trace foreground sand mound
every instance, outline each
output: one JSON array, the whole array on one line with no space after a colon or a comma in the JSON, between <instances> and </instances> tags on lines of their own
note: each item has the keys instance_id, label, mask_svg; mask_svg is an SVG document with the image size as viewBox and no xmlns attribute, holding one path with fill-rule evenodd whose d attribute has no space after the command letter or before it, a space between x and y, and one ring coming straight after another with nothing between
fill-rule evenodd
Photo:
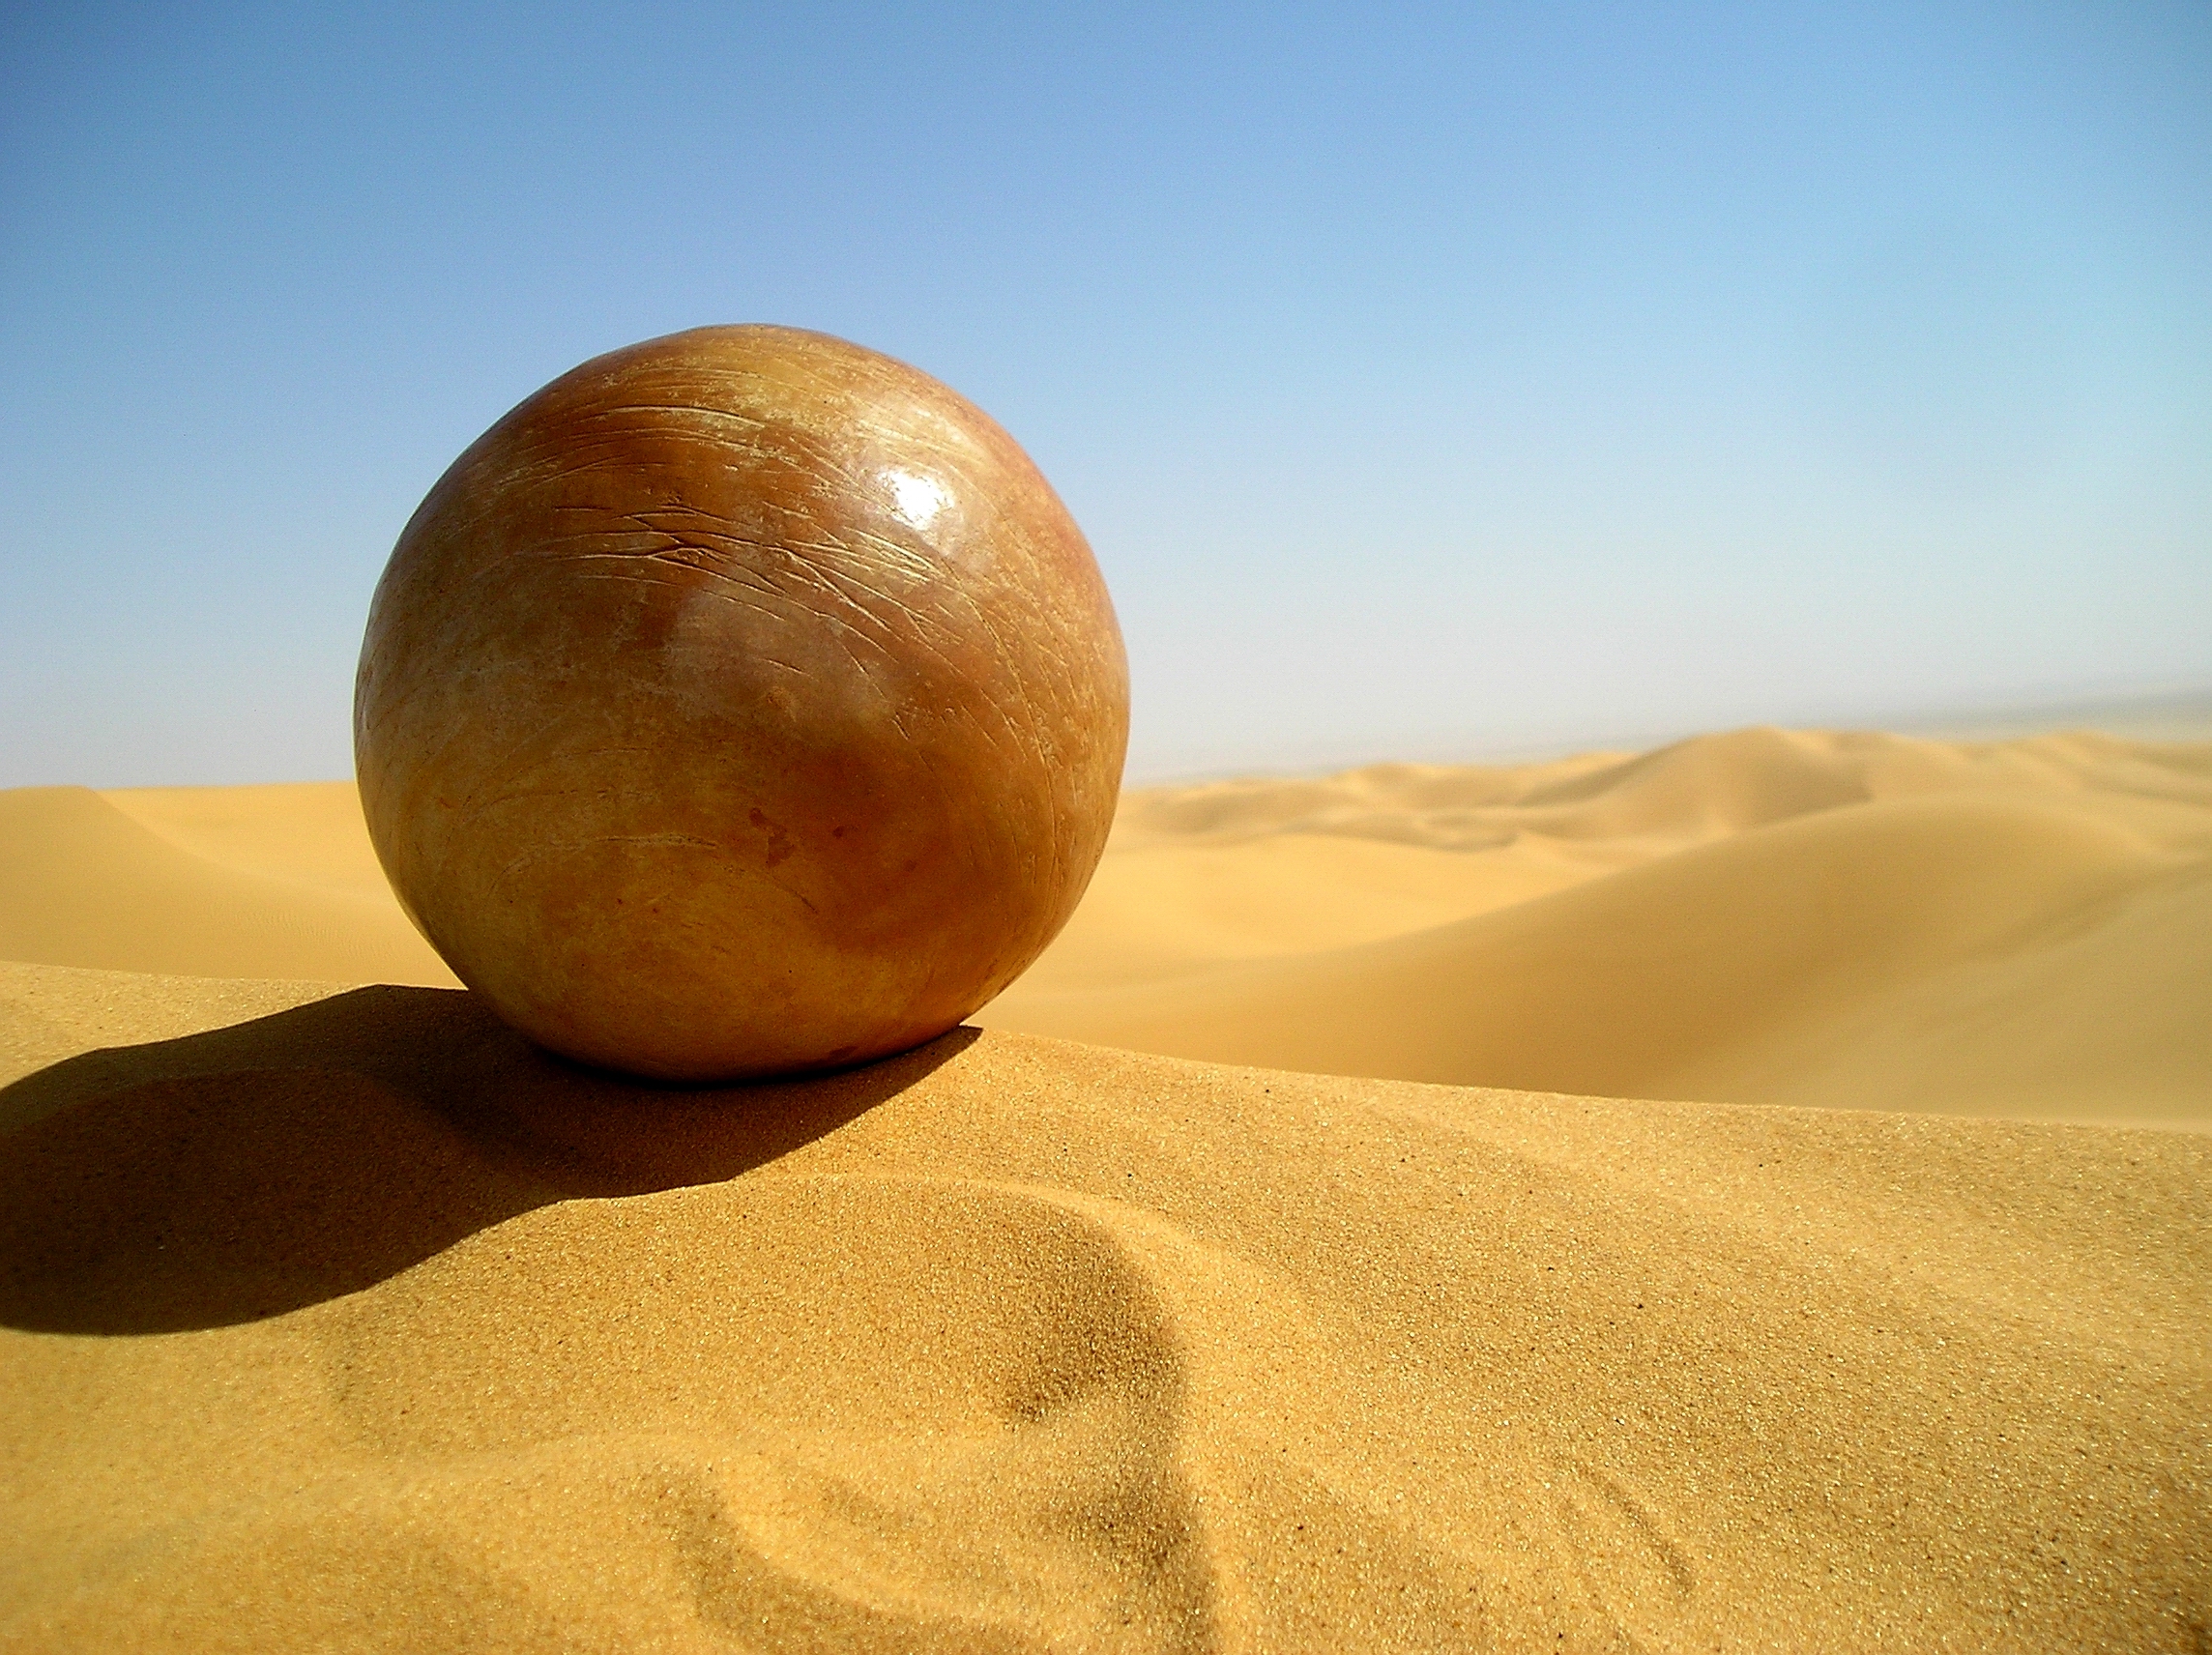
<instances>
[{"instance_id":1,"label":"foreground sand mound","mask_svg":"<svg viewBox=\"0 0 2212 1655\"><path fill-rule=\"evenodd\" d=\"M2212 1406L2212 1142L2199 1136L1847 1113L1617 1102L1237 1070L968 1031L899 1060L803 1086L655 1092L557 1066L451 991L226 984L17 966L0 970L23 1076L0 1092L0 1648L1209 1649L2202 1648L2212 1617L2205 1420ZM105 1030L102 1049L65 1055L71 1030ZM119 1045L131 1022L172 1037Z\"/></svg>"},{"instance_id":2,"label":"foreground sand mound","mask_svg":"<svg viewBox=\"0 0 2212 1655\"><path fill-rule=\"evenodd\" d=\"M1633 759L1591 757L1504 771L1384 767L1320 781L1231 783L1134 797L1083 911L1032 974L981 1015L984 1025L1183 1057L1338 1074L1634 1095L2212 1126L2212 747L2054 736L1992 745L1758 730L1697 740Z\"/></svg>"}]
</instances>

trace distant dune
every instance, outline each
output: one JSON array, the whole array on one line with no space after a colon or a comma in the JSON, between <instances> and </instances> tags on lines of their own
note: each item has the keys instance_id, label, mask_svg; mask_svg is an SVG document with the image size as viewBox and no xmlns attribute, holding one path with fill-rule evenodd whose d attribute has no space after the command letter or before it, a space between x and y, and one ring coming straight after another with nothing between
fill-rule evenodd
<instances>
[{"instance_id":1,"label":"distant dune","mask_svg":"<svg viewBox=\"0 0 2212 1655\"><path fill-rule=\"evenodd\" d=\"M256 788L144 790L104 795L80 788L0 790L0 958L100 969L186 974L454 985L456 981L399 909L377 864L351 782Z\"/></svg>"},{"instance_id":2,"label":"distant dune","mask_svg":"<svg viewBox=\"0 0 2212 1655\"><path fill-rule=\"evenodd\" d=\"M1987 743L1756 730L1535 766L1374 769L1132 794L1089 898L1055 948L977 1021L915 1054L824 1080L713 1090L636 1087L540 1056L459 992L385 890L348 786L0 793L0 1650L1515 1650L2204 1649L2212 1640L2212 747L2074 734Z\"/></svg>"},{"instance_id":3,"label":"distant dune","mask_svg":"<svg viewBox=\"0 0 2212 1655\"><path fill-rule=\"evenodd\" d=\"M985 1025L1208 1060L1383 1078L1595 1093L2212 1126L2212 745L2157 745L2080 734L1969 747L1901 738L1752 731L1690 740L1646 756L1503 769L1380 768L1312 782L1232 783L1135 796L1083 910L1046 959L980 1017Z\"/></svg>"}]
</instances>

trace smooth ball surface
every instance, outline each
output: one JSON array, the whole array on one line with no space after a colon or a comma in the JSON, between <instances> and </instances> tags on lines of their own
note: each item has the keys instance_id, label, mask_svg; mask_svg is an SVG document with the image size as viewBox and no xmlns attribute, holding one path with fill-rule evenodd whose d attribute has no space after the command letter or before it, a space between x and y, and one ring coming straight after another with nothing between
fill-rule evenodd
<instances>
[{"instance_id":1,"label":"smooth ball surface","mask_svg":"<svg viewBox=\"0 0 2212 1655\"><path fill-rule=\"evenodd\" d=\"M1062 928L1091 878L1111 823L1127 737L1127 665L1109 596L1086 541L1042 475L997 423L944 385L895 361L829 336L771 327L716 327L648 341L588 362L521 403L456 459L404 529L374 597L356 688L356 765L370 833L399 899L459 977L533 1040L578 1060L662 1079L721 1080L850 1064L932 1039L1000 992Z\"/></svg>"}]
</instances>

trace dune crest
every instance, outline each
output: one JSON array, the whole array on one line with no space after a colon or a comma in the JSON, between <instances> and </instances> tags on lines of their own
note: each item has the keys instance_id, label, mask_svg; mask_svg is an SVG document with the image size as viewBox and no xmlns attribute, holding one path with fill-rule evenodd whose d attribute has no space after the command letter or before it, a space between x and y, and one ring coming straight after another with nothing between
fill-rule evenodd
<instances>
[{"instance_id":1,"label":"dune crest","mask_svg":"<svg viewBox=\"0 0 2212 1655\"><path fill-rule=\"evenodd\" d=\"M2212 745L2144 743L2087 734L1965 745L1884 736L1752 730L1690 740L1650 754L1495 770L1386 766L1315 781L1227 783L1133 797L1084 909L1031 974L978 1016L983 1025L1203 1060L1393 1079L1615 1094L2212 1126Z\"/></svg>"},{"instance_id":2,"label":"dune crest","mask_svg":"<svg viewBox=\"0 0 2212 1655\"><path fill-rule=\"evenodd\" d=\"M452 984L455 980L399 909L378 869L355 802L349 815L342 807L350 783L297 788L147 790L120 795L121 804L83 787L0 790L0 959L85 968L221 976Z\"/></svg>"}]
</instances>

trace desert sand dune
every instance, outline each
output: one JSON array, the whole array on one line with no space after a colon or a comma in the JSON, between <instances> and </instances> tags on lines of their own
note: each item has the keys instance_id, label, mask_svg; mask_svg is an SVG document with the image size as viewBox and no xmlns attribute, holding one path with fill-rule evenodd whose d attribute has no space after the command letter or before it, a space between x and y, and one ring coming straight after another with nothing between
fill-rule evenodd
<instances>
[{"instance_id":1,"label":"desert sand dune","mask_svg":"<svg viewBox=\"0 0 2212 1655\"><path fill-rule=\"evenodd\" d=\"M2212 1136L2125 1124L2212 1126L2212 748L2068 735L1984 744L1750 730L1643 754L1224 783L1131 795L1084 909L1026 979L969 1028L900 1059L808 1083L697 1090L629 1085L538 1055L448 979L386 891L345 787L0 793L0 1650L526 1650L2168 1649L2212 1642Z\"/></svg>"},{"instance_id":2,"label":"desert sand dune","mask_svg":"<svg viewBox=\"0 0 2212 1655\"><path fill-rule=\"evenodd\" d=\"M1270 1074L969 1031L846 1077L717 1094L631 1088L540 1059L456 992L265 988L309 1002L245 1024L209 982L11 967L13 1003L100 999L187 1035L49 1062L0 1092L0 1367L4 1373L0 1648L1656 1649L2197 1647L2208 1620L2203 1409L2212 1400L2212 1139L1934 1118L1623 1102Z\"/></svg>"},{"instance_id":3,"label":"desert sand dune","mask_svg":"<svg viewBox=\"0 0 2212 1655\"><path fill-rule=\"evenodd\" d=\"M1641 755L1587 754L1552 763L1506 768L1384 765L1316 779L1254 779L1136 793L1123 799L1123 843L1223 842L1278 832L1325 833L1396 840L1446 849L1479 849L1528 833L1574 841L1618 838L1675 846L1843 804L1956 791L2028 791L2128 801L2164 799L2200 808L2212 799L2212 744L2134 742L2086 732L1978 744L1948 743L1876 733L1807 732L1757 728L1693 739Z\"/></svg>"},{"instance_id":4,"label":"desert sand dune","mask_svg":"<svg viewBox=\"0 0 2212 1655\"><path fill-rule=\"evenodd\" d=\"M1631 759L1502 772L1388 768L1318 782L1228 784L1134 798L1082 912L1033 972L981 1015L986 1025L1189 1058L1340 1074L1611 1094L2212 1125L2212 747L2131 743L2084 734L1969 748L1898 738L1746 731ZM1324 865L1309 844L1339 857L1339 898L1376 882L1365 858L1394 857L1392 877L1428 893L1430 924L1384 933L1382 902L1305 903L1297 878Z\"/></svg>"},{"instance_id":5,"label":"desert sand dune","mask_svg":"<svg viewBox=\"0 0 2212 1655\"><path fill-rule=\"evenodd\" d=\"M452 975L409 922L384 884L355 803L349 816L333 806L352 792L345 783L295 789L246 789L230 810L192 808L194 800L233 790L136 790L110 799L83 788L0 790L0 959L102 969L223 976L453 984Z\"/></svg>"},{"instance_id":6,"label":"desert sand dune","mask_svg":"<svg viewBox=\"0 0 2212 1655\"><path fill-rule=\"evenodd\" d=\"M99 797L130 818L178 847L225 867L314 886L386 896L390 887L368 836L357 787L349 781L219 787L106 790Z\"/></svg>"}]
</instances>

